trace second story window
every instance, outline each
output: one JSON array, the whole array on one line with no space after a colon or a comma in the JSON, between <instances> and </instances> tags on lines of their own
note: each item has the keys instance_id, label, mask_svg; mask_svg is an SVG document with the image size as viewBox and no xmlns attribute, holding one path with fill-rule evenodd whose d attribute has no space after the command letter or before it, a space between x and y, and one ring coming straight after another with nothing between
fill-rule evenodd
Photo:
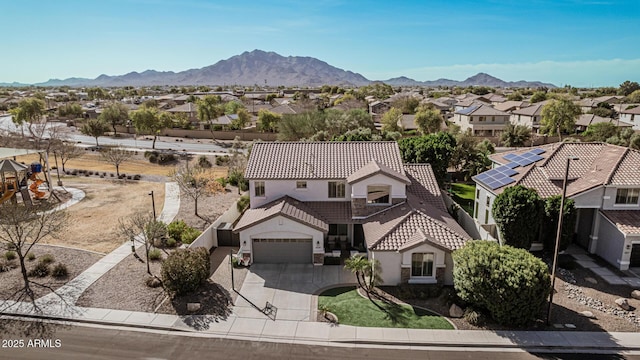
<instances>
[{"instance_id":1,"label":"second story window","mask_svg":"<svg viewBox=\"0 0 640 360\"><path fill-rule=\"evenodd\" d=\"M615 204L620 205L637 205L640 195L640 189L634 189L625 188L621 189L617 189Z\"/></svg>"},{"instance_id":2,"label":"second story window","mask_svg":"<svg viewBox=\"0 0 640 360\"><path fill-rule=\"evenodd\" d=\"M346 194L345 193L345 182L341 181L329 181L328 184L328 197L331 198L344 198Z\"/></svg>"},{"instance_id":3,"label":"second story window","mask_svg":"<svg viewBox=\"0 0 640 360\"><path fill-rule=\"evenodd\" d=\"M307 182L305 181L296 181L296 189L307 189Z\"/></svg>"},{"instance_id":4,"label":"second story window","mask_svg":"<svg viewBox=\"0 0 640 360\"><path fill-rule=\"evenodd\" d=\"M371 185L367 187L367 204L390 204L390 186L386 185Z\"/></svg>"},{"instance_id":5,"label":"second story window","mask_svg":"<svg viewBox=\"0 0 640 360\"><path fill-rule=\"evenodd\" d=\"M263 181L256 181L254 184L254 196L257 197L264 197L265 195L265 182Z\"/></svg>"}]
</instances>

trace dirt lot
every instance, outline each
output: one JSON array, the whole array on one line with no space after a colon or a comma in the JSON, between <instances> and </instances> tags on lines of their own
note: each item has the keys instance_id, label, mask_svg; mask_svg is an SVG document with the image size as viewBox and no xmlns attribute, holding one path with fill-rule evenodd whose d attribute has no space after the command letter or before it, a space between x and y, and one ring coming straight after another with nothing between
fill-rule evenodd
<instances>
[{"instance_id":1,"label":"dirt lot","mask_svg":"<svg viewBox=\"0 0 640 360\"><path fill-rule=\"evenodd\" d=\"M67 209L70 218L67 228L60 233L56 238L46 238L40 243L62 245L104 253L108 253L122 244L127 239L122 239L117 233L118 219L140 212L148 212L152 210L151 198L148 194L153 190L158 214L163 206L165 185L161 183L155 183L139 181L131 181L94 179L79 177L68 177L63 180L65 186L77 188L86 192L86 198Z\"/></svg>"}]
</instances>

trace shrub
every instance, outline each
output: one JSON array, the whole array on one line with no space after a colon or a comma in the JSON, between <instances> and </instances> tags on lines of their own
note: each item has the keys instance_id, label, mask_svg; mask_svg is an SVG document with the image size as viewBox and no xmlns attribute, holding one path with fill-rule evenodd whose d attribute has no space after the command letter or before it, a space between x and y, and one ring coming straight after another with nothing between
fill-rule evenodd
<instances>
[{"instance_id":1,"label":"shrub","mask_svg":"<svg viewBox=\"0 0 640 360\"><path fill-rule=\"evenodd\" d=\"M158 156L154 154L150 154L152 155L149 155L148 159L150 163L158 163Z\"/></svg>"},{"instance_id":2,"label":"shrub","mask_svg":"<svg viewBox=\"0 0 640 360\"><path fill-rule=\"evenodd\" d=\"M162 281L158 278L154 276L151 276L147 278L145 282L148 287L152 288L156 288L162 285Z\"/></svg>"},{"instance_id":3,"label":"shrub","mask_svg":"<svg viewBox=\"0 0 640 360\"><path fill-rule=\"evenodd\" d=\"M51 272L52 276L56 277L57 278L62 278L68 276L68 271L66 265L65 265L61 263L57 263L53 268Z\"/></svg>"},{"instance_id":4,"label":"shrub","mask_svg":"<svg viewBox=\"0 0 640 360\"><path fill-rule=\"evenodd\" d=\"M39 261L47 265L53 263L55 260L52 254L45 254L41 256Z\"/></svg>"},{"instance_id":5,"label":"shrub","mask_svg":"<svg viewBox=\"0 0 640 360\"><path fill-rule=\"evenodd\" d=\"M182 234L187 227L187 224L182 220L173 220L167 227L167 232L169 237L177 241L182 239L181 238Z\"/></svg>"},{"instance_id":6,"label":"shrub","mask_svg":"<svg viewBox=\"0 0 640 360\"><path fill-rule=\"evenodd\" d=\"M31 253L28 253L26 258L28 259L26 260L32 261L36 259L36 255L35 254L30 252Z\"/></svg>"},{"instance_id":7,"label":"shrub","mask_svg":"<svg viewBox=\"0 0 640 360\"><path fill-rule=\"evenodd\" d=\"M166 290L175 295L181 295L195 291L209 277L210 265L209 252L204 248L199 247L194 249L178 249L169 255L162 265L161 269L162 281Z\"/></svg>"},{"instance_id":8,"label":"shrub","mask_svg":"<svg viewBox=\"0 0 640 360\"><path fill-rule=\"evenodd\" d=\"M492 213L496 223L500 231L504 244L525 249L529 249L533 241L538 239L539 220L541 216L541 201L536 191L520 185L508 187L500 194L496 198L492 206Z\"/></svg>"},{"instance_id":9,"label":"shrub","mask_svg":"<svg viewBox=\"0 0 640 360\"><path fill-rule=\"evenodd\" d=\"M170 248L172 248L176 246L177 245L177 241L175 239L170 237L166 240L165 245Z\"/></svg>"},{"instance_id":10,"label":"shrub","mask_svg":"<svg viewBox=\"0 0 640 360\"><path fill-rule=\"evenodd\" d=\"M49 269L48 263L44 262L41 260L37 262L33 269L32 268L30 272L29 270L28 276L34 277L44 277L48 275L50 270Z\"/></svg>"},{"instance_id":11,"label":"shrub","mask_svg":"<svg viewBox=\"0 0 640 360\"><path fill-rule=\"evenodd\" d=\"M481 312L470 307L466 309L463 316L465 320L466 321L470 324L476 326L482 326L485 322L486 320L484 314Z\"/></svg>"},{"instance_id":12,"label":"shrub","mask_svg":"<svg viewBox=\"0 0 640 360\"><path fill-rule=\"evenodd\" d=\"M158 249L154 249L156 248L149 250L149 259L152 261L157 261L161 259L162 255L161 251Z\"/></svg>"},{"instance_id":13,"label":"shrub","mask_svg":"<svg viewBox=\"0 0 640 360\"><path fill-rule=\"evenodd\" d=\"M543 207L543 219L542 234L545 249L553 251L555 247L555 242L556 238L561 196L552 196L542 201ZM574 230L577 219L577 213L574 200L566 198L564 203L563 222L561 238L560 237L559 251L566 250L573 238Z\"/></svg>"},{"instance_id":14,"label":"shrub","mask_svg":"<svg viewBox=\"0 0 640 360\"><path fill-rule=\"evenodd\" d=\"M206 155L201 155L198 159L198 165L203 168L211 168L212 166L211 162L209 160Z\"/></svg>"},{"instance_id":15,"label":"shrub","mask_svg":"<svg viewBox=\"0 0 640 360\"><path fill-rule=\"evenodd\" d=\"M17 265L14 261L10 261L2 258L0 258L0 273L8 271L16 267L17 267Z\"/></svg>"},{"instance_id":16,"label":"shrub","mask_svg":"<svg viewBox=\"0 0 640 360\"><path fill-rule=\"evenodd\" d=\"M135 176L134 174L133 180L140 180L141 178L141 176L137 174Z\"/></svg>"},{"instance_id":17,"label":"shrub","mask_svg":"<svg viewBox=\"0 0 640 360\"><path fill-rule=\"evenodd\" d=\"M242 195L237 202L237 208L239 212L242 212L249 206L250 200L249 196L245 195Z\"/></svg>"},{"instance_id":18,"label":"shrub","mask_svg":"<svg viewBox=\"0 0 640 360\"><path fill-rule=\"evenodd\" d=\"M202 232L192 227L188 227L182 232L181 237L181 242L184 244L191 244L201 233Z\"/></svg>"},{"instance_id":19,"label":"shrub","mask_svg":"<svg viewBox=\"0 0 640 360\"><path fill-rule=\"evenodd\" d=\"M9 261L14 260L17 256L15 251L10 250L5 252L4 256L8 262Z\"/></svg>"},{"instance_id":20,"label":"shrub","mask_svg":"<svg viewBox=\"0 0 640 360\"><path fill-rule=\"evenodd\" d=\"M215 161L217 166L223 166L228 164L230 160L230 157L227 155L223 155L225 156L216 156L216 160Z\"/></svg>"},{"instance_id":21,"label":"shrub","mask_svg":"<svg viewBox=\"0 0 640 360\"><path fill-rule=\"evenodd\" d=\"M468 242L464 247L453 252L454 270L454 286L460 298L478 309L486 309L492 318L500 324L523 325L534 319L538 315L541 308L545 303L550 290L550 278L547 265L524 249L517 249L508 245L502 246L494 242L477 240Z\"/></svg>"},{"instance_id":22,"label":"shrub","mask_svg":"<svg viewBox=\"0 0 640 360\"><path fill-rule=\"evenodd\" d=\"M224 189L227 186L228 182L226 178L222 177L215 179L216 183L217 181Z\"/></svg>"}]
</instances>

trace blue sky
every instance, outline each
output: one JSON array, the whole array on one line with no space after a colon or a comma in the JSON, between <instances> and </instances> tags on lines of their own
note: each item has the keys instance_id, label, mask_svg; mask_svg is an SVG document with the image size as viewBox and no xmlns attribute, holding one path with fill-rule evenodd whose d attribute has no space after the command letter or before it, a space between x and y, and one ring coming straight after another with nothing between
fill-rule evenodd
<instances>
[{"instance_id":1,"label":"blue sky","mask_svg":"<svg viewBox=\"0 0 640 360\"><path fill-rule=\"evenodd\" d=\"M462 80L479 72L485 72L508 81L535 80L582 87L599 86L617 86L625 80L640 81L640 0L520 0L400 1L312 0L251 1L87 0L21 0L4 2L2 6L3 35L0 65L0 82L42 82L52 78L84 77L95 78L101 74L116 75L149 69L161 71L179 71L206 66L253 49L273 51L285 56L312 56L340 68L357 72L372 80L386 79L403 75L419 80L451 79Z\"/></svg>"}]
</instances>

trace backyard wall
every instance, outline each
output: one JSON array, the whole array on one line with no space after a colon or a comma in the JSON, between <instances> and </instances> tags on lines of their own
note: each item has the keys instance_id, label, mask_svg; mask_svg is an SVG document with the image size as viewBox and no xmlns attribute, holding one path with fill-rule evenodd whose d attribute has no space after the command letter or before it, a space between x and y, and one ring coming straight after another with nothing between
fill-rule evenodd
<instances>
[{"instance_id":1,"label":"backyard wall","mask_svg":"<svg viewBox=\"0 0 640 360\"><path fill-rule=\"evenodd\" d=\"M223 222L228 223L234 223L240 218L241 214L237 208L237 201L232 204L228 210L219 217L195 240L190 244L189 248L203 247L210 251L214 247L218 247L217 230L218 226Z\"/></svg>"},{"instance_id":2,"label":"backyard wall","mask_svg":"<svg viewBox=\"0 0 640 360\"><path fill-rule=\"evenodd\" d=\"M210 139L214 138L218 140L233 140L237 137L244 141L260 140L269 141L275 141L277 137L277 133L267 133L251 131L220 131L200 130L172 129L166 129L161 132L160 136L165 136L200 139ZM135 129L122 126L117 126L116 128L118 132L124 134L129 133L134 134ZM139 135L150 135L142 132L138 132Z\"/></svg>"},{"instance_id":3,"label":"backyard wall","mask_svg":"<svg viewBox=\"0 0 640 360\"><path fill-rule=\"evenodd\" d=\"M456 203L453 200L447 193L441 191L447 209L451 209L451 206L454 204L459 207L456 213L457 217L456 221L460 224L465 231L474 239L486 239L486 237L482 237L478 229L478 227L474 219Z\"/></svg>"}]
</instances>

